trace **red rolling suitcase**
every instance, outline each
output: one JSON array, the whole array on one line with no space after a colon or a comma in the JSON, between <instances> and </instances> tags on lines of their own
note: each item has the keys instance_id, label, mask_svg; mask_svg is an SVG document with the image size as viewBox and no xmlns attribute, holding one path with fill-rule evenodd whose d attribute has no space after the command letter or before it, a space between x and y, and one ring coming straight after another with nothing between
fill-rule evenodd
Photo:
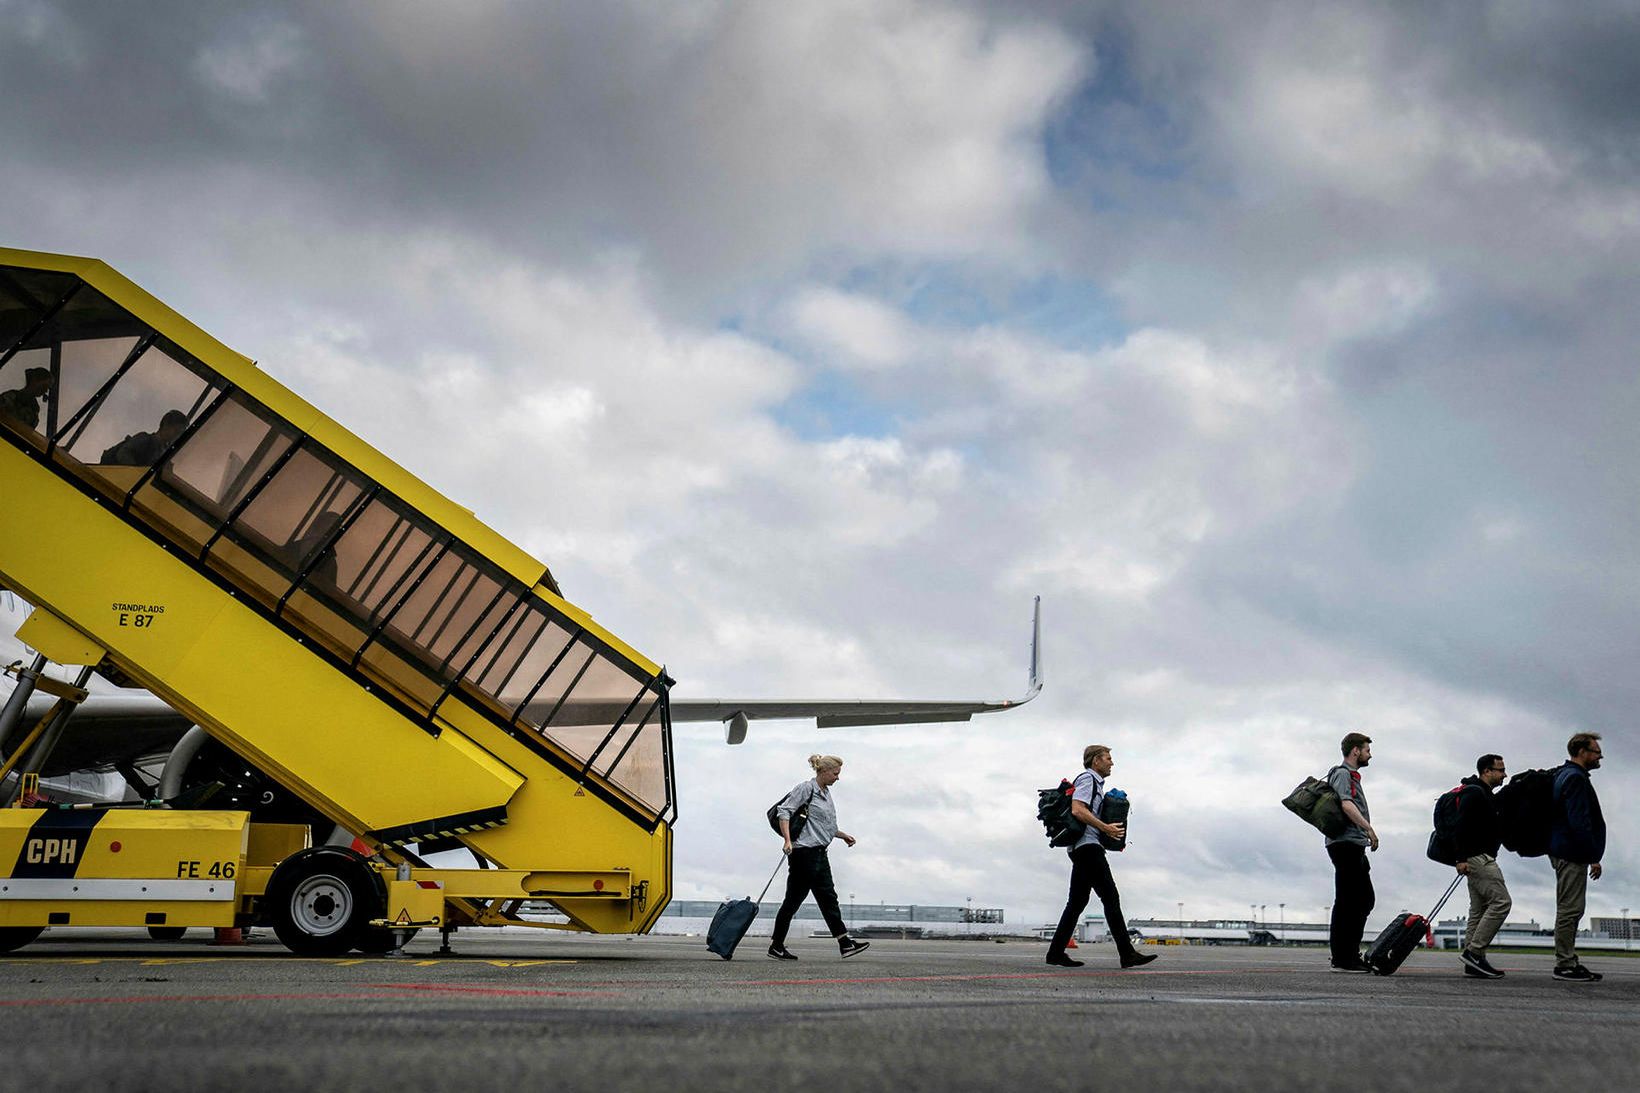
<instances>
[{"instance_id":1,"label":"red rolling suitcase","mask_svg":"<svg viewBox=\"0 0 1640 1093\"><path fill-rule=\"evenodd\" d=\"M1402 911L1382 930L1365 956L1365 961L1376 975L1392 975L1411 953L1428 938L1431 923L1464 878L1459 874L1427 916Z\"/></svg>"}]
</instances>

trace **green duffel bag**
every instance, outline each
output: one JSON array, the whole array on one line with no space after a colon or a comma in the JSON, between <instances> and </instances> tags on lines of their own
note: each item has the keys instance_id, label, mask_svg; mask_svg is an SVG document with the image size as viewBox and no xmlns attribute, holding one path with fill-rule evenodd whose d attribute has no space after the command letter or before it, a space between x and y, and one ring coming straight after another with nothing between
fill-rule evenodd
<instances>
[{"instance_id":1,"label":"green duffel bag","mask_svg":"<svg viewBox=\"0 0 1640 1093\"><path fill-rule=\"evenodd\" d=\"M1343 833L1350 825L1343 812L1340 797L1327 781L1307 776L1282 802L1285 807L1316 828L1329 838L1335 838Z\"/></svg>"}]
</instances>

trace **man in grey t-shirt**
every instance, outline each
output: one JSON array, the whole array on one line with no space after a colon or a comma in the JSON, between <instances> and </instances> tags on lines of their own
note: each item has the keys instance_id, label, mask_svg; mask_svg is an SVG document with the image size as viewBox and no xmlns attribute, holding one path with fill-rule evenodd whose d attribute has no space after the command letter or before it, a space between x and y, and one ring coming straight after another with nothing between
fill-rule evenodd
<instances>
[{"instance_id":1,"label":"man in grey t-shirt","mask_svg":"<svg viewBox=\"0 0 1640 1093\"><path fill-rule=\"evenodd\" d=\"M1328 782L1338 795L1349 826L1340 835L1326 839L1326 848L1335 870L1335 898L1332 910L1329 935L1332 971L1363 974L1371 970L1361 956L1361 945L1367 918L1376 904L1366 852L1378 850L1378 837L1370 822L1370 810L1362 788L1360 771L1369 764L1371 757L1371 739L1363 734L1351 732L1341 740L1343 763L1329 771Z\"/></svg>"}]
</instances>

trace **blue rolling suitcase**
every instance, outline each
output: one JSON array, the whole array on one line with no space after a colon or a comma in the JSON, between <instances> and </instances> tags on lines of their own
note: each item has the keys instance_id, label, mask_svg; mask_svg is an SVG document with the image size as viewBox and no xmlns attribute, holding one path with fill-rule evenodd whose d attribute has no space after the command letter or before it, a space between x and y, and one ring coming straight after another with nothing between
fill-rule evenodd
<instances>
[{"instance_id":1,"label":"blue rolling suitcase","mask_svg":"<svg viewBox=\"0 0 1640 1093\"><path fill-rule=\"evenodd\" d=\"M736 948L757 916L760 902L767 892L780 868L778 863L773 874L756 902L750 898L724 901L714 915L708 931L707 946L709 950L727 960L731 959Z\"/></svg>"},{"instance_id":2,"label":"blue rolling suitcase","mask_svg":"<svg viewBox=\"0 0 1640 1093\"><path fill-rule=\"evenodd\" d=\"M1464 877L1458 875L1427 917L1404 911L1398 914L1377 937L1364 959L1374 973L1387 976L1395 972L1415 948L1424 943L1432 922Z\"/></svg>"}]
</instances>

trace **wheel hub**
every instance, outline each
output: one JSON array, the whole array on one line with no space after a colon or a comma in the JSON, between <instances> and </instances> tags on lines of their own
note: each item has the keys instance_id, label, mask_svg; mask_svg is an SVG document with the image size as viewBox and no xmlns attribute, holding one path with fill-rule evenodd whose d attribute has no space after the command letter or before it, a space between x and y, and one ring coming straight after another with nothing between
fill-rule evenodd
<instances>
[{"instance_id":1,"label":"wheel hub","mask_svg":"<svg viewBox=\"0 0 1640 1093\"><path fill-rule=\"evenodd\" d=\"M340 929L349 921L352 911L352 895L346 884L338 878L326 875L308 877L296 887L291 898L292 919L305 932L313 936L326 936Z\"/></svg>"}]
</instances>

